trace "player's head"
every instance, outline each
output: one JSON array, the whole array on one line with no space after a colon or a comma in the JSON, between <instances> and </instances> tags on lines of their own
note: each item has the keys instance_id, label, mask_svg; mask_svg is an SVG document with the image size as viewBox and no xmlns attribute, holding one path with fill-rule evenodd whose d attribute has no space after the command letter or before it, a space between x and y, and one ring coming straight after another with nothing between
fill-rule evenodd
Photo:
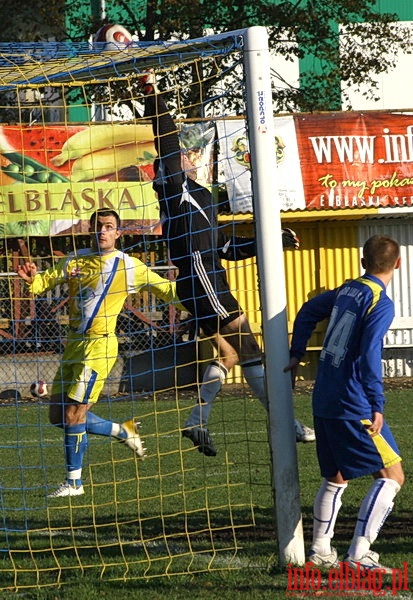
<instances>
[{"instance_id":1,"label":"player's head","mask_svg":"<svg viewBox=\"0 0 413 600\"><path fill-rule=\"evenodd\" d=\"M195 156L193 153L191 154L185 151L181 152L181 168L185 173L186 177L195 181L198 175L198 170L195 161Z\"/></svg>"},{"instance_id":2,"label":"player's head","mask_svg":"<svg viewBox=\"0 0 413 600\"><path fill-rule=\"evenodd\" d=\"M203 124L192 124L188 125L182 124L179 130L179 139L182 150L181 161L181 165L182 169L185 173L186 177L195 181L200 175L199 170L203 170L206 165L203 165L203 151L215 140L215 129L213 125L209 123Z\"/></svg>"},{"instance_id":3,"label":"player's head","mask_svg":"<svg viewBox=\"0 0 413 600\"><path fill-rule=\"evenodd\" d=\"M120 218L117 212L111 209L99 209L98 211L94 212L90 218L90 230L92 242L92 246L99 250L99 252L104 253L112 252L115 248L117 239L121 236L120 224Z\"/></svg>"},{"instance_id":4,"label":"player's head","mask_svg":"<svg viewBox=\"0 0 413 600\"><path fill-rule=\"evenodd\" d=\"M362 265L366 271L372 274L381 274L388 273L400 266L400 247L397 241L388 236L376 234L369 238L365 243L363 247L363 252Z\"/></svg>"}]
</instances>

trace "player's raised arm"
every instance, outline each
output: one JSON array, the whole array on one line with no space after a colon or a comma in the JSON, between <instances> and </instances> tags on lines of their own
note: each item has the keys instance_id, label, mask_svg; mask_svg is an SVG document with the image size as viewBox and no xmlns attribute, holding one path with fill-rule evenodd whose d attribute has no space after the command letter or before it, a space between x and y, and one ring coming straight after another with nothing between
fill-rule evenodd
<instances>
[{"instance_id":1,"label":"player's raised arm","mask_svg":"<svg viewBox=\"0 0 413 600\"><path fill-rule=\"evenodd\" d=\"M18 265L17 270L17 274L29 284L31 284L34 278L37 273L37 267L35 263L27 261L23 264Z\"/></svg>"},{"instance_id":2,"label":"player's raised arm","mask_svg":"<svg viewBox=\"0 0 413 600\"><path fill-rule=\"evenodd\" d=\"M162 176L164 183L173 183L178 185L182 184L184 177L182 166L181 149L179 140L177 127L170 113L163 97L157 88L155 82L155 77L153 73L148 73L143 79L141 85L141 89L145 97L145 117L150 118L152 122L155 146L158 156L154 165L156 177Z\"/></svg>"}]
</instances>

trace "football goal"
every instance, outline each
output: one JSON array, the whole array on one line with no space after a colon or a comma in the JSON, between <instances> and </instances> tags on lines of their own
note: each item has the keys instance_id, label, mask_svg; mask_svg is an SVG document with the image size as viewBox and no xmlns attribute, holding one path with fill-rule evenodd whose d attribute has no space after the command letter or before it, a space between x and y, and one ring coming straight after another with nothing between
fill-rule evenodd
<instances>
[{"instance_id":1,"label":"football goal","mask_svg":"<svg viewBox=\"0 0 413 600\"><path fill-rule=\"evenodd\" d=\"M267 31L261 26L192 40L131 44L107 49L104 44L46 43L0 43L0 227L2 242L0 285L0 434L0 591L63 586L82 576L124 581L243 568L252 563L245 553L254 543L255 534L269 538L281 563L304 564L304 553L290 376L282 372L289 359L281 225L277 195L276 153ZM196 171L196 180L211 192L220 227L229 235L256 237L257 257L225 264L231 289L254 326L265 357L268 413L253 395L236 367L213 405L209 427L217 447L217 456L207 457L182 436L182 427L197 400L205 366L214 358L213 346L190 314L152 294L150 288L127 299L117 321L119 352L93 413L116 424L138 417L148 456L142 461L112 437L89 434L83 469L84 495L50 498L50 493L65 476L63 430L48 423L48 401L53 379L62 374L61 355L74 322L69 307L70 281L53 281L44 293L35 296L18 273L19 265L30 261L40 274L54 268L65 257L82 255L90 246L90 216L98 209L116 210L122 221L119 244L124 253L138 258L166 279L174 280L177 274L163 238L158 198L153 189L154 165L157 156L151 123L146 116L141 77L151 71L177 125L180 145ZM80 276L74 262L69 277Z\"/></svg>"}]
</instances>

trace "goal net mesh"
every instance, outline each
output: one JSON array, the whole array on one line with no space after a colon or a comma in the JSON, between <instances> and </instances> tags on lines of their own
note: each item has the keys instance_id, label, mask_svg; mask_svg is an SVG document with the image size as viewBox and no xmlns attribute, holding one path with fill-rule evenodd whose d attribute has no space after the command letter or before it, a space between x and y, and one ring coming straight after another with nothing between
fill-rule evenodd
<instances>
[{"instance_id":1,"label":"goal net mesh","mask_svg":"<svg viewBox=\"0 0 413 600\"><path fill-rule=\"evenodd\" d=\"M196 164L199 181L210 188L221 217L219 222L230 234L253 235L247 196L240 215L235 217L231 199L240 177L250 176L244 122L239 116L246 114L243 56L243 31L183 42L135 44L126 49L108 51L101 45L52 43L0 44L0 231L1 235L0 272L0 442L0 590L20 590L69 584L80 576L122 581L250 567L256 563L254 547L259 539L275 541L266 414L235 370L215 402L209 426L219 453L208 459L181 436L182 427L197 398L203 370L213 356L211 344L194 329L188 315L165 304L149 292L129 297L118 320L119 355L94 412L104 418L119 423L138 416L148 456L140 462L127 447L108 437L90 435L84 468L85 495L77 497L47 498L65 476L62 430L48 423L48 397L32 397L30 385L42 379L49 387L58 369L70 324L67 285L62 283L34 299L16 270L26 259L35 262L39 272L54 266L60 258L90 245L89 218L97 208L115 208L123 221L122 248L167 278L176 277L159 226L159 206L151 184L155 154L150 124L145 120L139 82L145 70L153 70L179 128L181 146ZM260 326L255 259L227 264L230 286L257 332Z\"/></svg>"}]
</instances>

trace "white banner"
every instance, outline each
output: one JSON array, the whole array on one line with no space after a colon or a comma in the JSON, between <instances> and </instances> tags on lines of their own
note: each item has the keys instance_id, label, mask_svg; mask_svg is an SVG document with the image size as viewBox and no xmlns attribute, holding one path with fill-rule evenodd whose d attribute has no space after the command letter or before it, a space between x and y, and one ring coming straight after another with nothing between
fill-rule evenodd
<instances>
[{"instance_id":1,"label":"white banner","mask_svg":"<svg viewBox=\"0 0 413 600\"><path fill-rule=\"evenodd\" d=\"M244 120L226 120L217 122L218 135L220 142L220 162L221 170L219 174L220 182L226 185L230 205L232 213L244 213L253 212L251 185L250 158L246 129ZM273 200L280 202L280 210L296 210L305 208L305 201L295 126L293 117L276 117L275 122L275 139L277 162L273 172L267 175L274 178L274 191Z\"/></svg>"}]
</instances>

